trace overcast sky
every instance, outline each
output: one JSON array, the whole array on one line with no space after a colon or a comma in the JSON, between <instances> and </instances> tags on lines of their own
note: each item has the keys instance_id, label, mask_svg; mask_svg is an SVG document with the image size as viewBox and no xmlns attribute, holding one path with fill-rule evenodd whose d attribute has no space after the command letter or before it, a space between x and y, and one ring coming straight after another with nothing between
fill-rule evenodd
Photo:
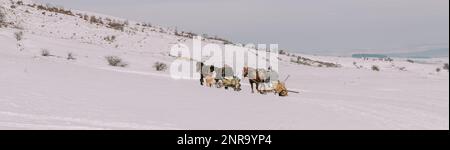
<instances>
[{"instance_id":1,"label":"overcast sky","mask_svg":"<svg viewBox=\"0 0 450 150\"><path fill-rule=\"evenodd\" d=\"M205 33L227 38L235 42L248 43L279 44L280 48L295 51L313 53L346 53L356 51L379 51L383 52L406 51L412 51L434 47L443 47L448 48L449 34L449 0L35 0L44 3L49 3L59 6L96 12L126 18L130 20L143 21L170 27L176 27L180 30L192 31L198 33Z\"/></svg>"}]
</instances>

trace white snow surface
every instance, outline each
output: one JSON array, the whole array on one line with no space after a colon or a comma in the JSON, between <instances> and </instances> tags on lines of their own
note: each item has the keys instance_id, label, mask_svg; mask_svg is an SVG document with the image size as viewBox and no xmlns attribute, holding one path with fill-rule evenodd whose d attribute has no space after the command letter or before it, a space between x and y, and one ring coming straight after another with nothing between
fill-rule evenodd
<instances>
[{"instance_id":1,"label":"white snow surface","mask_svg":"<svg viewBox=\"0 0 450 150\"><path fill-rule=\"evenodd\" d=\"M0 129L150 129L154 130L171 129L283 129L308 130L349 129L353 130L366 129L384 130L399 129L415 130L420 129L449 129L449 74L446 69L436 73L436 68L442 68L443 64L449 62L448 58L425 59L412 64L404 59L396 59L392 62L341 57L296 54L310 59L341 64L340 68L315 67L296 64L289 61L296 58L281 55L279 67L281 78L291 75L286 84L288 89L301 92L298 94L292 93L287 97L279 97L272 94L263 95L251 93L247 80L243 80L243 88L242 92L200 86L197 80L175 80L170 77L169 72L157 72L151 66L157 61L169 64L175 59L168 55L170 47L179 42L189 45L193 40L173 35L172 29L156 27L141 27L131 20L123 32L100 25L94 25L78 17L49 12L43 15L41 10L24 5L11 8L10 0L0 0L0 5L5 12L7 21L16 23L20 28L10 27L0 28ZM120 56L129 66L122 68L109 66L104 57L110 55ZM71 12L105 17L109 17L105 15L73 10ZM16 32L24 32L23 39L19 41L14 37ZM104 38L113 35L118 38L113 42L104 41ZM41 56L42 49L48 50L52 56L47 57ZM73 53L76 60L66 60L68 53ZM381 71L371 71L373 65L379 66ZM206 40L205 43L221 43L218 41ZM363 68L356 69L354 62ZM28 0L24 4L34 3ZM167 33L157 32L161 29Z\"/></svg>"}]
</instances>

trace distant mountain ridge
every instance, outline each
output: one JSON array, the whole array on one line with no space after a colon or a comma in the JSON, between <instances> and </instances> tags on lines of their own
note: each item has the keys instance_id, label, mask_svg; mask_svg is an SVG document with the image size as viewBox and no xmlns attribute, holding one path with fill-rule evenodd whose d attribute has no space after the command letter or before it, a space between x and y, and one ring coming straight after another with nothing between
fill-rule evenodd
<instances>
[{"instance_id":1,"label":"distant mountain ridge","mask_svg":"<svg viewBox=\"0 0 450 150\"><path fill-rule=\"evenodd\" d=\"M369 57L372 58L383 58L387 57L406 58L436 58L449 57L449 48L435 48L437 49L432 49L424 51L416 52L395 53L380 54L374 53L364 53L352 54L352 57L357 58Z\"/></svg>"}]
</instances>

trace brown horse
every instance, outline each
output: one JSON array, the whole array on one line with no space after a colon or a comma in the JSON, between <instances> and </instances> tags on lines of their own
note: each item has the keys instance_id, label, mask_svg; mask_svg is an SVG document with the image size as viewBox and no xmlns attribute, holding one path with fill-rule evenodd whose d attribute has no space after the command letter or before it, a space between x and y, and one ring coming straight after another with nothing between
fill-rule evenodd
<instances>
[{"instance_id":1,"label":"brown horse","mask_svg":"<svg viewBox=\"0 0 450 150\"><path fill-rule=\"evenodd\" d=\"M249 78L249 82L251 86L252 93L254 93L254 84L256 85L256 89L259 93L260 92L259 88L259 84L263 82L264 82L265 78L264 77L264 71L257 69L250 68L248 67L244 67L243 70L243 74L244 78L247 77ZM255 74L254 76L252 75Z\"/></svg>"}]
</instances>

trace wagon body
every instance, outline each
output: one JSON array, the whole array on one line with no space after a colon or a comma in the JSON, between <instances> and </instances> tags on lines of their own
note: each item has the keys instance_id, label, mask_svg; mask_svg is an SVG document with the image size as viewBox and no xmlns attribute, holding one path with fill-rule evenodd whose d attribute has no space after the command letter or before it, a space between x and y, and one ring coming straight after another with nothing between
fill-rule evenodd
<instances>
[{"instance_id":1,"label":"wagon body","mask_svg":"<svg viewBox=\"0 0 450 150\"><path fill-rule=\"evenodd\" d=\"M288 94L288 90L286 88L284 83L279 81L269 81L271 82L260 83L259 90L262 94L270 93L271 92L280 96L287 96Z\"/></svg>"}]
</instances>

